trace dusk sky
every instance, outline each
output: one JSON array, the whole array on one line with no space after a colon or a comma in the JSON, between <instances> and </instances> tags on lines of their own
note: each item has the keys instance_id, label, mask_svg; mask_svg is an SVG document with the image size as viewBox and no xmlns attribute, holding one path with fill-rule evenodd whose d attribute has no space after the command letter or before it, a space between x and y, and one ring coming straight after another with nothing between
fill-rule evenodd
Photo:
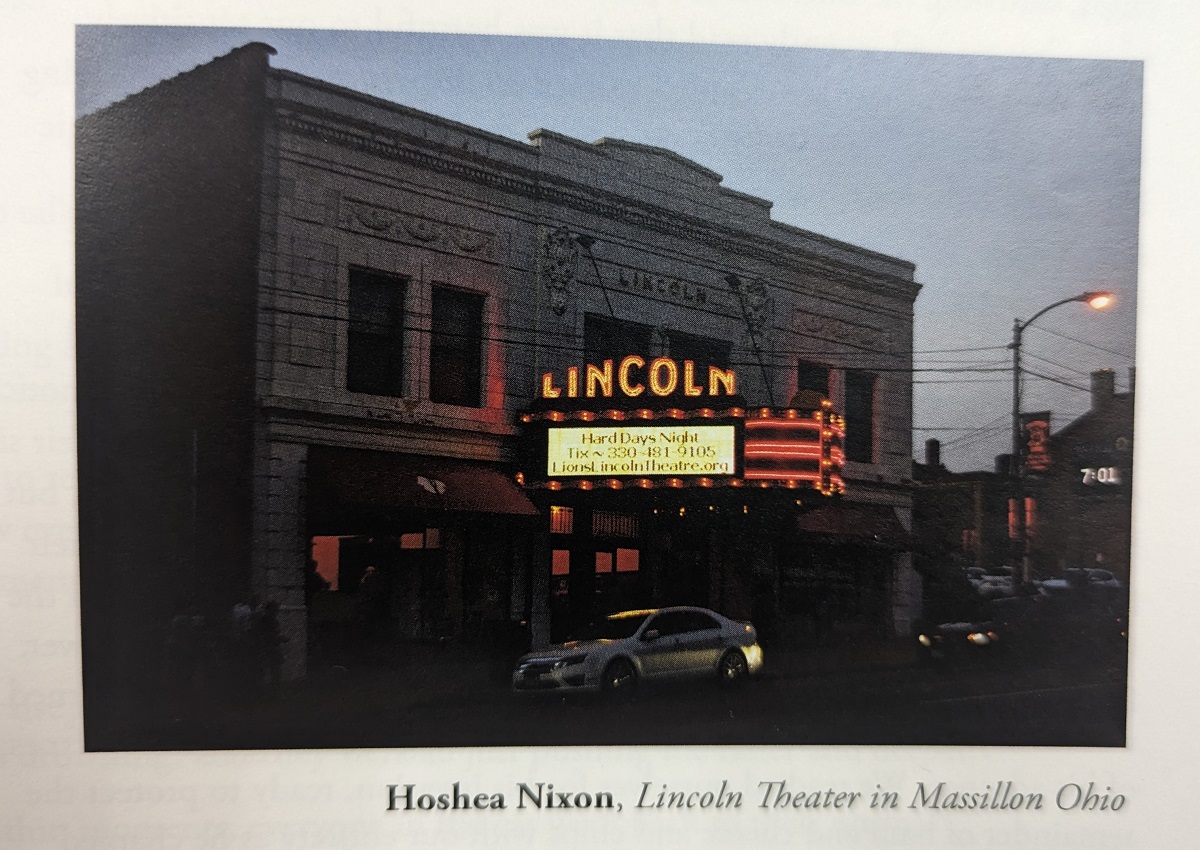
<instances>
[{"instance_id":1,"label":"dusk sky","mask_svg":"<svg viewBox=\"0 0 1200 850\"><path fill-rule=\"evenodd\" d=\"M295 30L86 27L77 30L77 115L89 112L253 40L277 48L271 64L517 139L540 127L588 141L611 137L667 148L721 174L728 188L769 199L776 220L914 262L922 291L916 302L914 456L921 458L927 437L942 439L944 463L954 471L991 468L994 456L1009 449L1011 324L1060 299L1098 288L1115 292L1119 302L1105 314L1071 303L1038 319L1024 335L1025 411L1051 409L1056 430L1087 409L1090 371L1114 368L1119 392L1126 390L1133 365L1138 235L1142 65L1128 61L1009 58L594 40Z\"/></svg>"}]
</instances>

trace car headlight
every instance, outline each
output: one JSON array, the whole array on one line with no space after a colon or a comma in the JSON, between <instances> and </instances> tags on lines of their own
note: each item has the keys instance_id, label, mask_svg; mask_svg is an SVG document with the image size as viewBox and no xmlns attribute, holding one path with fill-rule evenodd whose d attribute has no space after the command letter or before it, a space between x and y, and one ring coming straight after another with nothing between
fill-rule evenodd
<instances>
[{"instance_id":1,"label":"car headlight","mask_svg":"<svg viewBox=\"0 0 1200 850\"><path fill-rule=\"evenodd\" d=\"M579 665L587 658L586 654L580 654L562 658L558 660L552 665L552 669L557 670Z\"/></svg>"},{"instance_id":2,"label":"car headlight","mask_svg":"<svg viewBox=\"0 0 1200 850\"><path fill-rule=\"evenodd\" d=\"M930 647L932 643L931 639L926 634L920 634L918 637L918 641L922 646L926 647Z\"/></svg>"},{"instance_id":3,"label":"car headlight","mask_svg":"<svg viewBox=\"0 0 1200 850\"><path fill-rule=\"evenodd\" d=\"M987 645L991 640L988 633L980 632L975 632L967 635L968 642L977 645Z\"/></svg>"}]
</instances>

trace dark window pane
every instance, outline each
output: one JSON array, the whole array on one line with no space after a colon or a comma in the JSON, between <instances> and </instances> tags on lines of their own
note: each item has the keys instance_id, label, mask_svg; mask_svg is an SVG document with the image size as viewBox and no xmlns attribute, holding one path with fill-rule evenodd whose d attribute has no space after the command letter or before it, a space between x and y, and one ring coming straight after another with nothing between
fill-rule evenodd
<instances>
[{"instance_id":1,"label":"dark window pane","mask_svg":"<svg viewBox=\"0 0 1200 850\"><path fill-rule=\"evenodd\" d=\"M869 463L873 462L875 402L875 392L876 376L870 373L849 369L846 373L845 402L846 432L844 446L847 459L851 461Z\"/></svg>"},{"instance_id":2,"label":"dark window pane","mask_svg":"<svg viewBox=\"0 0 1200 850\"><path fill-rule=\"evenodd\" d=\"M669 331L669 354L676 362L681 363L686 360L691 360L696 364L696 375L706 375L709 366L715 366L722 369L728 369L731 356L731 343L723 341L676 331Z\"/></svg>"},{"instance_id":3,"label":"dark window pane","mask_svg":"<svg viewBox=\"0 0 1200 850\"><path fill-rule=\"evenodd\" d=\"M660 637L664 637L679 634L682 628L678 612L670 612L658 615L648 624L648 630L657 630Z\"/></svg>"},{"instance_id":4,"label":"dark window pane","mask_svg":"<svg viewBox=\"0 0 1200 850\"><path fill-rule=\"evenodd\" d=\"M681 630L690 632L714 630L720 628L719 623L711 617L700 612L686 612L681 618L683 626Z\"/></svg>"},{"instance_id":5,"label":"dark window pane","mask_svg":"<svg viewBox=\"0 0 1200 850\"><path fill-rule=\"evenodd\" d=\"M598 364L607 359L613 359L615 363L627 355L635 354L648 358L652 332L652 327L642 324L587 314L584 323L584 350L586 362Z\"/></svg>"},{"instance_id":6,"label":"dark window pane","mask_svg":"<svg viewBox=\"0 0 1200 850\"><path fill-rule=\"evenodd\" d=\"M445 288L435 288L433 292L431 361L430 374L430 399L435 402L470 407L481 407L483 320L484 296Z\"/></svg>"},{"instance_id":7,"label":"dark window pane","mask_svg":"<svg viewBox=\"0 0 1200 850\"><path fill-rule=\"evenodd\" d=\"M405 280L400 277L353 267L349 273L349 313L347 367L347 387L349 391L401 397L403 389L403 337Z\"/></svg>"},{"instance_id":8,"label":"dark window pane","mask_svg":"<svg viewBox=\"0 0 1200 850\"><path fill-rule=\"evenodd\" d=\"M807 361L799 361L797 375L797 392L813 392L827 398L829 394L829 369L823 365Z\"/></svg>"}]
</instances>

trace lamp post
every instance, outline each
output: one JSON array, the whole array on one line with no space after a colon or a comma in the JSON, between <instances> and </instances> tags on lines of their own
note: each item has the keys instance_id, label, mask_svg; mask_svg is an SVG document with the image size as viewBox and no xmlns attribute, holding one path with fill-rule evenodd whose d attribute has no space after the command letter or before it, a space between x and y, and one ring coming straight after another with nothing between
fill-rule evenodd
<instances>
[{"instance_id":1,"label":"lamp post","mask_svg":"<svg viewBox=\"0 0 1200 850\"><path fill-rule=\"evenodd\" d=\"M1025 322L1014 318L1012 348L1012 405L1010 475L1013 482L1013 491L1016 502L1013 512L1014 526L1013 542L1014 556L1020 558L1021 580L1026 583L1030 578L1026 529L1026 509L1023 489L1021 485L1021 380L1021 362L1020 358L1023 332L1038 318L1053 309L1065 304L1077 302L1086 303L1094 309L1105 309L1115 303L1115 297L1112 293L1103 291L1091 291L1057 301L1041 309Z\"/></svg>"}]
</instances>

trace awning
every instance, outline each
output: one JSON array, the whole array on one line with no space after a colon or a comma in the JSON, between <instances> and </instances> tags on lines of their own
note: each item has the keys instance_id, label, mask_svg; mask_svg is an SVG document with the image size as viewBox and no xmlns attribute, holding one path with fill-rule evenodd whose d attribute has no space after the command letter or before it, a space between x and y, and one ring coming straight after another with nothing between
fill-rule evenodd
<instances>
[{"instance_id":1,"label":"awning","mask_svg":"<svg viewBox=\"0 0 1200 850\"><path fill-rule=\"evenodd\" d=\"M513 482L497 469L479 464L401 454L315 446L310 449L308 467L309 499L320 505L332 505L526 516L538 515L537 509Z\"/></svg>"},{"instance_id":2,"label":"awning","mask_svg":"<svg viewBox=\"0 0 1200 850\"><path fill-rule=\"evenodd\" d=\"M890 506L855 503L842 503L833 505L823 505L799 515L796 525L801 532L839 540L852 544L907 551L916 548L916 538L901 523L894 508Z\"/></svg>"}]
</instances>

